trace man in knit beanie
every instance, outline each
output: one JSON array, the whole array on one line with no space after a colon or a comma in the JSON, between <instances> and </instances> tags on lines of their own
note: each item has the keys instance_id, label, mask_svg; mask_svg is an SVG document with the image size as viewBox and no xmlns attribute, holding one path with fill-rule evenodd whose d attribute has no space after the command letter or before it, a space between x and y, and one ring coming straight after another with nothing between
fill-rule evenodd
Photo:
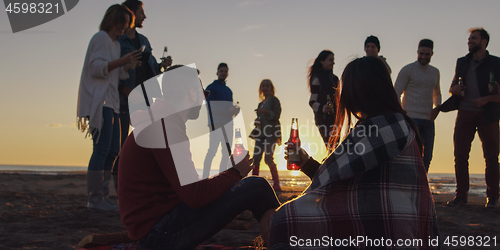
<instances>
[{"instance_id":1,"label":"man in knit beanie","mask_svg":"<svg viewBox=\"0 0 500 250\"><path fill-rule=\"evenodd\" d=\"M368 56L372 56L377 57L382 60L385 64L390 74L392 73L392 71L386 60L386 58L382 56L379 56L380 47L380 43L379 39L375 36L371 35L372 36L367 37L364 44L364 49L367 57Z\"/></svg>"},{"instance_id":2,"label":"man in knit beanie","mask_svg":"<svg viewBox=\"0 0 500 250\"><path fill-rule=\"evenodd\" d=\"M433 52L433 41L428 39L424 39L419 42L417 53L417 61L404 66L398 74L395 84L395 89L399 98L403 94L402 106L409 116L416 124L423 142L424 150L423 160L427 173L432 157L435 132L435 128L434 121L438 114L441 103L440 80L440 74L438 69L429 65Z\"/></svg>"}]
</instances>

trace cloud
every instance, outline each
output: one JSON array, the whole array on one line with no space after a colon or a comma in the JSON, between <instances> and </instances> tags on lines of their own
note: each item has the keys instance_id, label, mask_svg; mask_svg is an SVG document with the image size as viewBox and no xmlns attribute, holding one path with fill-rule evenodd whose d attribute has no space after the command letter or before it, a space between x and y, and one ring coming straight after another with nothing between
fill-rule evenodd
<instances>
[{"instance_id":1,"label":"cloud","mask_svg":"<svg viewBox=\"0 0 500 250\"><path fill-rule=\"evenodd\" d=\"M258 53L254 53L254 57L266 57L262 54Z\"/></svg>"},{"instance_id":2,"label":"cloud","mask_svg":"<svg viewBox=\"0 0 500 250\"><path fill-rule=\"evenodd\" d=\"M52 124L48 124L45 126L52 128L56 128L71 127L77 127L77 124L75 123L69 124L53 123Z\"/></svg>"},{"instance_id":3,"label":"cloud","mask_svg":"<svg viewBox=\"0 0 500 250\"><path fill-rule=\"evenodd\" d=\"M243 31L256 30L262 28L266 26L266 24L258 24L256 25L248 25L242 29L240 30Z\"/></svg>"}]
</instances>

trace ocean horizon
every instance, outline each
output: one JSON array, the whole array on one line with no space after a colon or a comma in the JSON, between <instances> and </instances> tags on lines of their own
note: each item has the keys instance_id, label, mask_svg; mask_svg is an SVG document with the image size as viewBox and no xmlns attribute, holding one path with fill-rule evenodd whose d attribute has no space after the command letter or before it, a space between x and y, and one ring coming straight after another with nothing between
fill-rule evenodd
<instances>
[{"instance_id":1,"label":"ocean horizon","mask_svg":"<svg viewBox=\"0 0 500 250\"><path fill-rule=\"evenodd\" d=\"M85 174L87 170L87 167L77 166L46 166L24 165L0 165L0 173L15 174L49 175L78 175ZM429 173L428 178L430 189L433 194L449 194L453 195L455 190L455 177L454 173ZM286 187L307 187L311 182L309 178L299 171L279 170L280 180L280 185ZM469 195L484 197L486 196L486 187L484 174L470 174L470 186ZM260 176L261 176L271 181L271 175L269 170L265 166L260 168ZM211 170L211 176L215 175L219 172L216 170ZM203 169L197 169L197 170L200 175Z\"/></svg>"}]
</instances>

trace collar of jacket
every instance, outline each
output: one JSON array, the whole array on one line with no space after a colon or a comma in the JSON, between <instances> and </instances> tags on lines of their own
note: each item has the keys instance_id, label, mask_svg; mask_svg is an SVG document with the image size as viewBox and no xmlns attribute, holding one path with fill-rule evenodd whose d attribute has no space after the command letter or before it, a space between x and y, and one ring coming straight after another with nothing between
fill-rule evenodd
<instances>
[{"instance_id":1,"label":"collar of jacket","mask_svg":"<svg viewBox=\"0 0 500 250\"><path fill-rule=\"evenodd\" d=\"M481 64L486 62L489 61L490 57L490 54L488 50L486 50L486 54L484 58L479 62ZM468 53L465 57L469 62L472 59L473 55L473 53Z\"/></svg>"},{"instance_id":2,"label":"collar of jacket","mask_svg":"<svg viewBox=\"0 0 500 250\"><path fill-rule=\"evenodd\" d=\"M217 84L221 85L226 86L226 81L222 81L218 79L216 81L215 79L213 83L216 84Z\"/></svg>"}]
</instances>

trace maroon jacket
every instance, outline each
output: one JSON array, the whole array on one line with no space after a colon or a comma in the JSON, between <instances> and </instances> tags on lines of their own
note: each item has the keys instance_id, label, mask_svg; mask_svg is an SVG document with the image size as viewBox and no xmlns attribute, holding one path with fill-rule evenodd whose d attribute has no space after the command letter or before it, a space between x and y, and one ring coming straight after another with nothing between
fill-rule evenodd
<instances>
[{"instance_id":1,"label":"maroon jacket","mask_svg":"<svg viewBox=\"0 0 500 250\"><path fill-rule=\"evenodd\" d=\"M199 181L181 187L170 149L157 149L145 148L137 145L133 132L127 139L122 149L119 163L118 184L119 206L122 222L128 230L129 236L132 240L139 240L148 234L156 223L177 205L184 203L193 208L200 208L214 201L228 190L233 184L241 179L238 170L231 169L213 178ZM179 134L186 135L185 124L179 120L163 119L166 126L177 129ZM191 161L188 165L192 165L191 154L188 146L184 161Z\"/></svg>"}]
</instances>

